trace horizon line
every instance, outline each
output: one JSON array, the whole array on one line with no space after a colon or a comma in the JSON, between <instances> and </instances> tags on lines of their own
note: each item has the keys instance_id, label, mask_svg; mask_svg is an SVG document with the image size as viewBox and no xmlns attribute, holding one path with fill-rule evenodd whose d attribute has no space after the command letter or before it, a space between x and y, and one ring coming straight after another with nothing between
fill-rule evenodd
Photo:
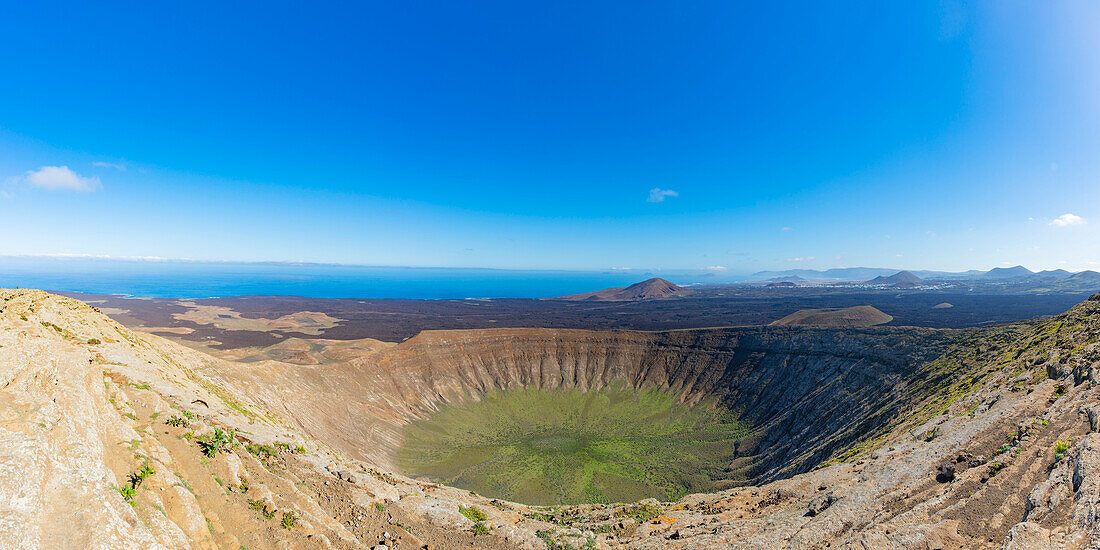
<instances>
[{"instance_id":1,"label":"horizon line","mask_svg":"<svg viewBox=\"0 0 1100 550\"><path fill-rule=\"evenodd\" d=\"M1011 265L1007 262L987 269L975 268L957 270L908 267L850 266L813 268L809 267L780 269L758 269L754 271L739 271L735 268L720 267L662 268L609 267L605 268L540 268L461 266L413 265L354 263L297 260L243 260L172 258L153 256L117 256L106 254L65 253L47 253L43 254L0 254L0 260L13 258L22 259L85 260L143 263L233 264L242 265L320 266L403 269L442 269L465 270L595 273L619 272L624 273L667 272L700 272L715 275L722 273L732 277L749 276L765 273L776 273L800 271L821 272L850 269L873 269L903 271L927 271L954 274L962 274L970 271L987 272L993 269L1023 267L1034 273L1062 270L1072 273L1092 270L1085 268L1076 271L1060 267L1035 269L1019 264Z\"/></svg>"}]
</instances>

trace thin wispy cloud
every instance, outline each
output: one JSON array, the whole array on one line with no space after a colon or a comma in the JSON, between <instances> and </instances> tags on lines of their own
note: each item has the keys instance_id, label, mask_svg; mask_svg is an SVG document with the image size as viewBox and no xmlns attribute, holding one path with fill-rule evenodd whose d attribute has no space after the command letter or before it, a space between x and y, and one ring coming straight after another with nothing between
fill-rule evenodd
<instances>
[{"instance_id":1,"label":"thin wispy cloud","mask_svg":"<svg viewBox=\"0 0 1100 550\"><path fill-rule=\"evenodd\" d=\"M89 260L110 260L133 261L156 262L192 262L197 261L186 258L168 258L156 256L140 256L78 253L42 253L38 254L14 254L10 255L6 254L0 256L6 258L42 258L53 259L76 260L88 259ZM206 262L222 262L219 260L206 260Z\"/></svg>"},{"instance_id":2,"label":"thin wispy cloud","mask_svg":"<svg viewBox=\"0 0 1100 550\"><path fill-rule=\"evenodd\" d=\"M1065 227L1082 225L1086 223L1084 219L1071 213L1066 213L1056 218L1048 224L1055 227Z\"/></svg>"},{"instance_id":3,"label":"thin wispy cloud","mask_svg":"<svg viewBox=\"0 0 1100 550\"><path fill-rule=\"evenodd\" d=\"M673 190L654 188L650 190L647 202L657 203L664 202L667 197L678 197L678 192Z\"/></svg>"},{"instance_id":4,"label":"thin wispy cloud","mask_svg":"<svg viewBox=\"0 0 1100 550\"><path fill-rule=\"evenodd\" d=\"M85 177L74 172L66 166L44 166L37 170L28 171L21 180L25 184L45 190L65 190L83 192L90 192L98 189L102 186L98 177Z\"/></svg>"},{"instance_id":5,"label":"thin wispy cloud","mask_svg":"<svg viewBox=\"0 0 1100 550\"><path fill-rule=\"evenodd\" d=\"M715 265L713 266L707 266L705 269L708 271L724 271L728 269L726 266Z\"/></svg>"},{"instance_id":6,"label":"thin wispy cloud","mask_svg":"<svg viewBox=\"0 0 1100 550\"><path fill-rule=\"evenodd\" d=\"M127 171L127 166L122 163L114 163L99 161L95 161L91 164L95 167L102 168L106 168L113 169L121 171Z\"/></svg>"},{"instance_id":7,"label":"thin wispy cloud","mask_svg":"<svg viewBox=\"0 0 1100 550\"><path fill-rule=\"evenodd\" d=\"M790 262L807 262L815 260L815 257L811 256L807 257L801 257L789 258L785 261Z\"/></svg>"}]
</instances>

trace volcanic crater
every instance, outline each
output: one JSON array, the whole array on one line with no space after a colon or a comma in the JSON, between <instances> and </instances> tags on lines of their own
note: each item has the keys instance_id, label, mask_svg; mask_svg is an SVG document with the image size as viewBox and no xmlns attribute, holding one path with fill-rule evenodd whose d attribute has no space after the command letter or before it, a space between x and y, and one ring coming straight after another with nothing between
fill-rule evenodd
<instances>
[{"instance_id":1,"label":"volcanic crater","mask_svg":"<svg viewBox=\"0 0 1100 550\"><path fill-rule=\"evenodd\" d=\"M884 427L915 400L910 386L933 374L920 370L966 331L885 327L842 330L788 327L747 327L659 332L511 329L467 331L426 331L406 341L337 366L267 365L263 370L240 368L233 375L268 406L286 411L314 435L352 456L411 475L474 490L484 495L532 504L567 504L629 501L649 497L671 500L692 492L708 492L740 485L759 484L807 471L867 434ZM271 367L298 386L294 392L270 391ZM547 441L557 441L558 454L546 455Z\"/></svg>"}]
</instances>

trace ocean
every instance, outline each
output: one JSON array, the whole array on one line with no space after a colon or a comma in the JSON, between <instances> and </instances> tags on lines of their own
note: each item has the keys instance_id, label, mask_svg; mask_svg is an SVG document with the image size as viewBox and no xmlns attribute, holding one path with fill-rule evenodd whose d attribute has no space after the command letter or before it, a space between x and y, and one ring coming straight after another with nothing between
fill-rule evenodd
<instances>
[{"instance_id":1,"label":"ocean","mask_svg":"<svg viewBox=\"0 0 1100 550\"><path fill-rule=\"evenodd\" d=\"M544 298L628 285L657 275L679 283L686 282L671 275L638 270L624 271L552 271L450 268L375 267L322 264L159 261L140 261L75 258L0 257L0 288L16 287L149 297L198 298L249 295L287 295L326 298L399 298L422 299L511 298Z\"/></svg>"}]
</instances>

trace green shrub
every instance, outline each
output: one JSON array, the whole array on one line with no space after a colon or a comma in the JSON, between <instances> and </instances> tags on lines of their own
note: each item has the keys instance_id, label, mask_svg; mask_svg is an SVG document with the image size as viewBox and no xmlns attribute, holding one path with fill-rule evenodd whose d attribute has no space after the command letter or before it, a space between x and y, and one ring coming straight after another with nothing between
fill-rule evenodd
<instances>
[{"instance_id":1,"label":"green shrub","mask_svg":"<svg viewBox=\"0 0 1100 550\"><path fill-rule=\"evenodd\" d=\"M197 442L200 447L200 451L207 457L214 457L219 451L224 452L229 452L236 444L235 431L224 431L219 428L215 427L213 434L206 435L199 438Z\"/></svg>"},{"instance_id":2,"label":"green shrub","mask_svg":"<svg viewBox=\"0 0 1100 550\"><path fill-rule=\"evenodd\" d=\"M175 427L187 427L190 423L184 418L173 415L170 418L166 419L165 424Z\"/></svg>"},{"instance_id":3,"label":"green shrub","mask_svg":"<svg viewBox=\"0 0 1100 550\"><path fill-rule=\"evenodd\" d=\"M635 520L640 525L649 521L661 514L661 510L660 507L648 503L640 506L635 506L626 514Z\"/></svg>"},{"instance_id":4,"label":"green shrub","mask_svg":"<svg viewBox=\"0 0 1100 550\"><path fill-rule=\"evenodd\" d=\"M260 512L265 519L271 519L276 515L276 511L268 509L266 502L261 499L248 499L249 509Z\"/></svg>"},{"instance_id":5,"label":"green shrub","mask_svg":"<svg viewBox=\"0 0 1100 550\"><path fill-rule=\"evenodd\" d=\"M250 453L262 459L265 458L272 458L278 456L278 451L273 447L269 445L251 444L246 445L246 450Z\"/></svg>"},{"instance_id":6,"label":"green shrub","mask_svg":"<svg viewBox=\"0 0 1100 550\"><path fill-rule=\"evenodd\" d=\"M475 506L467 507L460 505L459 510L462 515L475 522L480 522L488 519L487 515L481 510Z\"/></svg>"},{"instance_id":7,"label":"green shrub","mask_svg":"<svg viewBox=\"0 0 1100 550\"><path fill-rule=\"evenodd\" d=\"M473 527L472 532L475 536L482 535L486 535L491 532L491 528L487 526L484 522L476 522Z\"/></svg>"},{"instance_id":8,"label":"green shrub","mask_svg":"<svg viewBox=\"0 0 1100 550\"><path fill-rule=\"evenodd\" d=\"M100 340L96 338L90 338L87 340L87 344L92 345L97 345L102 344Z\"/></svg>"},{"instance_id":9,"label":"green shrub","mask_svg":"<svg viewBox=\"0 0 1100 550\"><path fill-rule=\"evenodd\" d=\"M1059 439L1055 444L1055 461L1057 462L1063 460L1067 451L1068 451L1070 442L1067 440L1063 440Z\"/></svg>"},{"instance_id":10,"label":"green shrub","mask_svg":"<svg viewBox=\"0 0 1100 550\"><path fill-rule=\"evenodd\" d=\"M134 487L130 485L125 485L120 487L116 487L116 489L120 494L131 506L136 504L132 501L136 495L136 491Z\"/></svg>"},{"instance_id":11,"label":"green shrub","mask_svg":"<svg viewBox=\"0 0 1100 550\"><path fill-rule=\"evenodd\" d=\"M281 523L282 527L289 530L296 526L298 522L298 517L293 511L283 512Z\"/></svg>"}]
</instances>

